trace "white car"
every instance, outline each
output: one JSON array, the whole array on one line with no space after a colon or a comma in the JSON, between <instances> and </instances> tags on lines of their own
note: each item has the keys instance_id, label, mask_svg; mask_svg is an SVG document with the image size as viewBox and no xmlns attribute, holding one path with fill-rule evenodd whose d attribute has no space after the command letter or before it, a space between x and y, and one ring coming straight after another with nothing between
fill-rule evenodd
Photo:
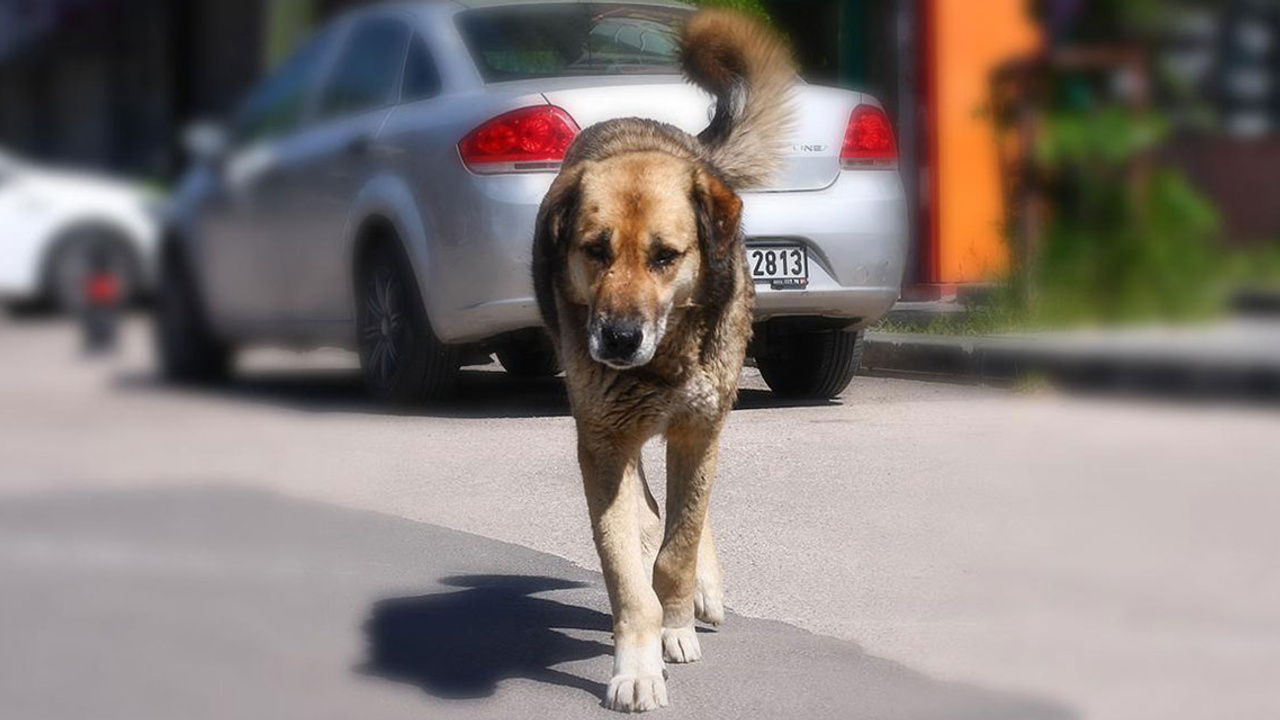
<instances>
[{"instance_id":1,"label":"white car","mask_svg":"<svg viewBox=\"0 0 1280 720\"><path fill-rule=\"evenodd\" d=\"M89 174L37 167L0 152L0 300L13 304L48 302L63 310L72 310L80 305L85 283L85 274L92 261L103 263L119 278L124 299L133 300L150 287L154 274L151 268L158 243L159 231L154 215L161 198L156 193L128 183Z\"/></svg>"}]
</instances>

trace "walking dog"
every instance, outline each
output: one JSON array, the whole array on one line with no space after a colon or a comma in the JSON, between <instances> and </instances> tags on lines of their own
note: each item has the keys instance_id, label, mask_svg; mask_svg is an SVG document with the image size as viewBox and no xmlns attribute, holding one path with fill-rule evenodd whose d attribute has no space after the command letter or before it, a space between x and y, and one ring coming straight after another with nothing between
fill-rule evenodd
<instances>
[{"instance_id":1,"label":"walking dog","mask_svg":"<svg viewBox=\"0 0 1280 720\"><path fill-rule=\"evenodd\" d=\"M752 331L753 287L746 265L740 227L741 201L735 191L761 186L780 162L790 114L789 89L795 77L787 49L769 31L738 13L705 10L692 17L682 33L682 65L687 77L717 98L711 125L696 138L670 125L632 117L591 126L578 136L539 211L534 244L534 279L538 303L564 370L578 437L578 454L592 525L613 614L615 657L604 705L619 711L644 711L667 705L664 662L687 663L702 657L694 620L718 625L724 618L722 577L706 515L716 469L719 434L736 397L738 379ZM667 442L667 499L665 528L640 466L641 446L660 433Z\"/></svg>"}]
</instances>

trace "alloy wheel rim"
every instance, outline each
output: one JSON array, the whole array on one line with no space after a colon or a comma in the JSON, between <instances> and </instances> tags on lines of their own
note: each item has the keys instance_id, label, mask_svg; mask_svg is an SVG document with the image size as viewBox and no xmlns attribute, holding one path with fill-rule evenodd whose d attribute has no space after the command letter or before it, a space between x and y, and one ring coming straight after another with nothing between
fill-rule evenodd
<instances>
[{"instance_id":1,"label":"alloy wheel rim","mask_svg":"<svg viewBox=\"0 0 1280 720\"><path fill-rule=\"evenodd\" d=\"M364 304L365 320L362 339L365 345L368 371L379 387L388 388L394 383L400 360L404 352L403 341L404 317L399 284L394 274L388 268L380 268L369 280Z\"/></svg>"}]
</instances>

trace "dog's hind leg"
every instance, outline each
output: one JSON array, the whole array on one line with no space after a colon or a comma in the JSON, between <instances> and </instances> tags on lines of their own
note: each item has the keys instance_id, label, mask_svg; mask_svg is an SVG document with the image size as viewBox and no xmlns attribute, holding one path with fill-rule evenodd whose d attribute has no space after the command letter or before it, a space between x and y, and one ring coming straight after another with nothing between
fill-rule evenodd
<instances>
[{"instance_id":1,"label":"dog's hind leg","mask_svg":"<svg viewBox=\"0 0 1280 720\"><path fill-rule=\"evenodd\" d=\"M696 580L698 560L711 489L714 482L718 452L718 427L708 427L702 423L674 426L668 430L667 466L668 472L666 534L655 565L654 586L663 607L663 657L670 662L685 663L701 660L701 648L694 626Z\"/></svg>"},{"instance_id":2,"label":"dog's hind leg","mask_svg":"<svg viewBox=\"0 0 1280 720\"><path fill-rule=\"evenodd\" d=\"M697 620L715 626L724 623L724 601L723 574L714 545L709 514L704 520L697 556L696 580L694 596L694 612Z\"/></svg>"},{"instance_id":3,"label":"dog's hind leg","mask_svg":"<svg viewBox=\"0 0 1280 720\"><path fill-rule=\"evenodd\" d=\"M638 471L640 445L632 447L616 438L599 438L594 442L582 442L580 432L579 455L593 531L613 615L615 652L613 675L607 687L604 705L610 709L627 712L651 710L668 705L661 646L662 609L644 568L640 530L641 506L645 504Z\"/></svg>"}]
</instances>

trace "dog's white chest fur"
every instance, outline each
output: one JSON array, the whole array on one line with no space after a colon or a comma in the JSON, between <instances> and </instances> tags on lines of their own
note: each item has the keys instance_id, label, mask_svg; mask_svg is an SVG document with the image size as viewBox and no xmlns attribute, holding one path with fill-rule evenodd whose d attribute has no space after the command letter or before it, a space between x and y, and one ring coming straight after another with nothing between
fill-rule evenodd
<instances>
[{"instance_id":1,"label":"dog's white chest fur","mask_svg":"<svg viewBox=\"0 0 1280 720\"><path fill-rule=\"evenodd\" d=\"M684 385L680 390L678 397L683 410L689 414L709 418L718 418L722 412L722 395L718 387L705 373L695 373Z\"/></svg>"}]
</instances>

